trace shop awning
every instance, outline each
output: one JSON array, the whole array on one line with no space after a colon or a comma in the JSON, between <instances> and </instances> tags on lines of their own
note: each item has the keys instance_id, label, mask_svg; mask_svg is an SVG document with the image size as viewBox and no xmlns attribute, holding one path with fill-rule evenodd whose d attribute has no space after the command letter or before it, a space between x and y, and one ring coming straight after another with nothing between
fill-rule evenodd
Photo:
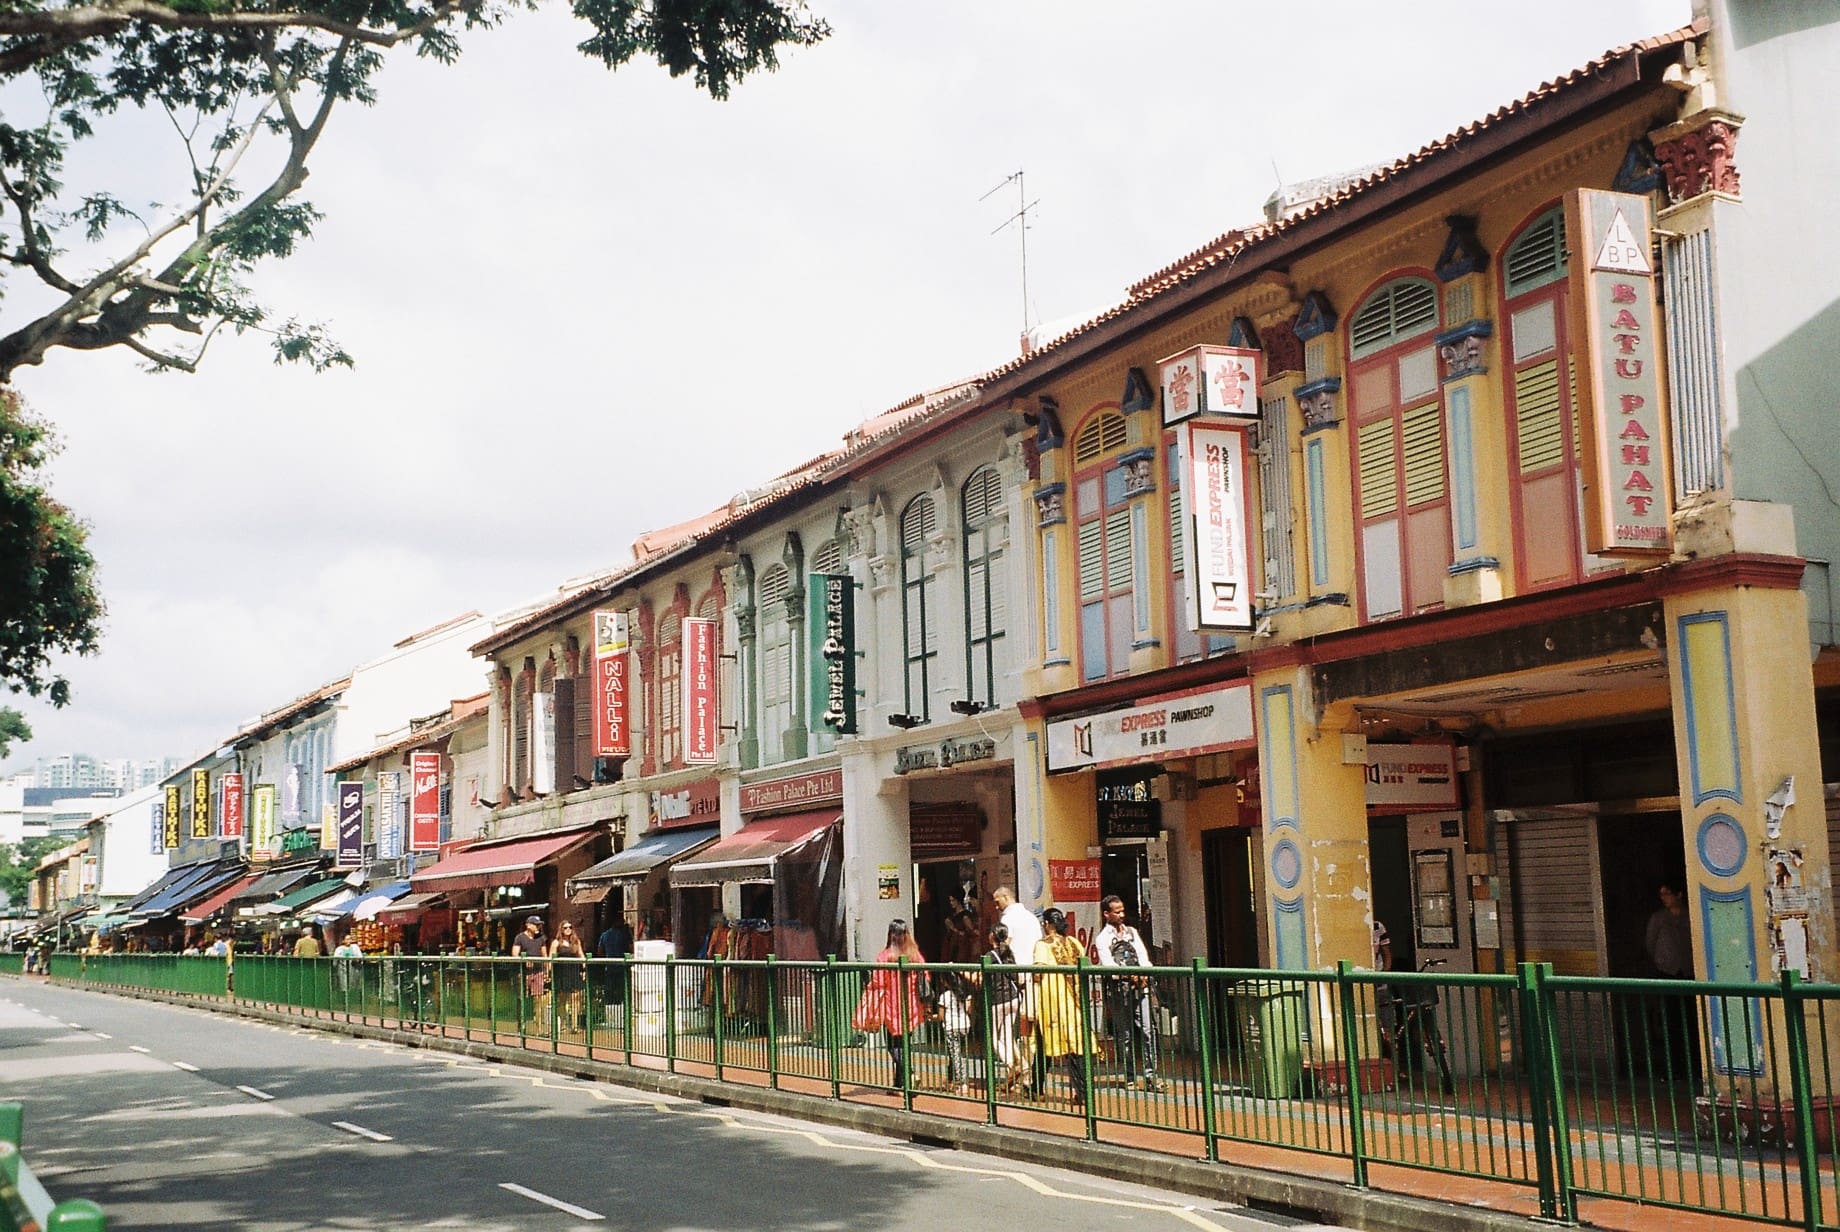
<instances>
[{"instance_id":1,"label":"shop awning","mask_svg":"<svg viewBox=\"0 0 1840 1232\"><path fill-rule=\"evenodd\" d=\"M124 913L117 913L89 917L84 922L85 927L100 932L110 931L120 926L128 921L129 916Z\"/></svg>"},{"instance_id":2,"label":"shop awning","mask_svg":"<svg viewBox=\"0 0 1840 1232\"><path fill-rule=\"evenodd\" d=\"M262 877L258 874L243 876L211 896L184 911L181 918L184 923L191 924L203 923L220 911L229 907L240 894Z\"/></svg>"},{"instance_id":3,"label":"shop awning","mask_svg":"<svg viewBox=\"0 0 1840 1232\"><path fill-rule=\"evenodd\" d=\"M381 925L398 926L413 923L426 911L445 902L445 894L438 892L410 893L378 911L375 918Z\"/></svg>"},{"instance_id":4,"label":"shop awning","mask_svg":"<svg viewBox=\"0 0 1840 1232\"><path fill-rule=\"evenodd\" d=\"M317 860L284 869L271 871L260 877L239 896L246 901L264 902L298 887L308 880L318 878L321 871Z\"/></svg>"},{"instance_id":5,"label":"shop awning","mask_svg":"<svg viewBox=\"0 0 1840 1232\"><path fill-rule=\"evenodd\" d=\"M410 891L410 883L405 879L362 894L353 902L346 914L357 920L373 920L381 910L407 895Z\"/></svg>"},{"instance_id":6,"label":"shop awning","mask_svg":"<svg viewBox=\"0 0 1840 1232\"><path fill-rule=\"evenodd\" d=\"M344 876L318 880L293 891L270 903L264 904L255 909L258 914L269 915L282 915L319 902L350 888Z\"/></svg>"},{"instance_id":7,"label":"shop awning","mask_svg":"<svg viewBox=\"0 0 1840 1232\"><path fill-rule=\"evenodd\" d=\"M709 826L664 831L650 835L623 851L583 871L568 882L569 901L578 904L601 901L615 886L641 880L661 866L670 864L703 848L718 838L720 828Z\"/></svg>"},{"instance_id":8,"label":"shop awning","mask_svg":"<svg viewBox=\"0 0 1840 1232\"><path fill-rule=\"evenodd\" d=\"M669 872L672 886L708 886L736 882L772 882L777 861L818 838L843 815L835 809L757 821L678 862Z\"/></svg>"},{"instance_id":9,"label":"shop awning","mask_svg":"<svg viewBox=\"0 0 1840 1232\"><path fill-rule=\"evenodd\" d=\"M520 886L534 883L538 866L554 861L567 852L594 839L597 830L586 829L466 848L411 876L411 885L416 892L478 890L501 886Z\"/></svg>"},{"instance_id":10,"label":"shop awning","mask_svg":"<svg viewBox=\"0 0 1840 1232\"><path fill-rule=\"evenodd\" d=\"M162 896L182 883L197 877L216 866L216 861L208 860L173 867L123 905L122 910L130 913Z\"/></svg>"},{"instance_id":11,"label":"shop awning","mask_svg":"<svg viewBox=\"0 0 1840 1232\"><path fill-rule=\"evenodd\" d=\"M149 920L167 915L193 902L199 901L243 875L241 863L233 865L210 864L195 866L192 875L175 882L159 895L130 910L128 914L138 920Z\"/></svg>"}]
</instances>

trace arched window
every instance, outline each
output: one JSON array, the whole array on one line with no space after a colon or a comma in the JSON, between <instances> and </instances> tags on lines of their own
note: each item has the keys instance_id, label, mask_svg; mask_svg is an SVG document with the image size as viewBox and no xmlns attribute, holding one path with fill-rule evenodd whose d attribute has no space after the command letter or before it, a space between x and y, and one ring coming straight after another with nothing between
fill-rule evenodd
<instances>
[{"instance_id":1,"label":"arched window","mask_svg":"<svg viewBox=\"0 0 1840 1232\"><path fill-rule=\"evenodd\" d=\"M1509 243L1500 262L1504 284L1503 320L1508 324L1503 348L1510 408L1509 490L1516 546L1517 585L1523 591L1568 584L1583 578L1582 519L1574 374L1569 343L1564 212L1556 206L1533 218Z\"/></svg>"},{"instance_id":2,"label":"arched window","mask_svg":"<svg viewBox=\"0 0 1840 1232\"><path fill-rule=\"evenodd\" d=\"M776 763L785 759L785 738L793 719L793 687L791 628L786 603L792 589L791 573L782 565L775 564L762 573L756 585L756 606L760 669L760 714L758 738L763 765Z\"/></svg>"},{"instance_id":3,"label":"arched window","mask_svg":"<svg viewBox=\"0 0 1840 1232\"><path fill-rule=\"evenodd\" d=\"M811 572L834 575L843 572L841 543L833 538L819 547L811 556Z\"/></svg>"},{"instance_id":4,"label":"arched window","mask_svg":"<svg viewBox=\"0 0 1840 1232\"><path fill-rule=\"evenodd\" d=\"M1074 438L1074 501L1077 524L1081 680L1092 681L1126 673L1137 623L1134 601L1134 556L1143 535L1133 521L1143 521L1142 509L1134 510L1128 494L1127 470L1119 456L1129 439L1123 415L1108 410L1091 417Z\"/></svg>"},{"instance_id":5,"label":"arched window","mask_svg":"<svg viewBox=\"0 0 1840 1232\"><path fill-rule=\"evenodd\" d=\"M1001 478L995 468L983 467L973 473L962 487L961 499L964 528L964 576L966 619L967 699L993 706L998 703L997 679L1002 670L1001 645L1007 629L1007 592L1004 584L1002 558L1007 535Z\"/></svg>"},{"instance_id":6,"label":"arched window","mask_svg":"<svg viewBox=\"0 0 1840 1232\"><path fill-rule=\"evenodd\" d=\"M1434 338L1439 325L1439 297L1436 285L1422 277L1396 278L1373 292L1350 318L1349 333L1356 482L1357 552L1361 568L1363 613L1371 621L1439 608L1452 555L1446 449Z\"/></svg>"},{"instance_id":7,"label":"arched window","mask_svg":"<svg viewBox=\"0 0 1840 1232\"><path fill-rule=\"evenodd\" d=\"M899 517L899 530L901 559L904 675L904 713L922 720L930 718L931 663L937 654L937 631L931 606L933 581L926 567L925 552L927 542L937 529L935 502L924 493L910 501Z\"/></svg>"},{"instance_id":8,"label":"arched window","mask_svg":"<svg viewBox=\"0 0 1840 1232\"><path fill-rule=\"evenodd\" d=\"M529 789L531 778L531 756L530 739L532 704L534 689L534 669L528 661L515 677L512 685L511 726L511 785L520 794Z\"/></svg>"}]
</instances>

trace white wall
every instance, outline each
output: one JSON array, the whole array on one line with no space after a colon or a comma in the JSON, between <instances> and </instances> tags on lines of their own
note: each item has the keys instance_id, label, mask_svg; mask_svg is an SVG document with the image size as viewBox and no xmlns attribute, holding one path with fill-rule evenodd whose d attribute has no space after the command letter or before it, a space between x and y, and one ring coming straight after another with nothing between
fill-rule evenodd
<instances>
[{"instance_id":1,"label":"white wall","mask_svg":"<svg viewBox=\"0 0 1840 1232\"><path fill-rule=\"evenodd\" d=\"M119 801L115 809L100 820L101 841L98 853L100 879L98 894L102 899L123 898L139 893L168 871L168 857L164 849L155 855L151 849L153 805L163 796L162 788L156 785L133 793Z\"/></svg>"},{"instance_id":2,"label":"white wall","mask_svg":"<svg viewBox=\"0 0 1840 1232\"><path fill-rule=\"evenodd\" d=\"M410 720L442 711L453 699L477 694L485 664L467 649L490 631L491 621L474 615L353 670L350 685L336 703L331 755L332 764L353 758L377 746L388 733L403 728Z\"/></svg>"}]
</instances>

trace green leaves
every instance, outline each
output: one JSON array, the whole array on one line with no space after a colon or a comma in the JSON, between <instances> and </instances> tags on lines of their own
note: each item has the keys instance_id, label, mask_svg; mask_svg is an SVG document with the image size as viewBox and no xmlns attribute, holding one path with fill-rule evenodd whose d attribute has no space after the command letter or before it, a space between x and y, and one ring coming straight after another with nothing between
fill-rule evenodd
<instances>
[{"instance_id":1,"label":"green leaves","mask_svg":"<svg viewBox=\"0 0 1840 1232\"><path fill-rule=\"evenodd\" d=\"M96 650L104 608L95 585L94 562L87 545L87 528L49 495L39 477L54 448L46 425L24 412L12 392L0 390L0 688L46 698L56 707L69 702L69 682L52 669L51 656L56 653L90 654Z\"/></svg>"}]
</instances>

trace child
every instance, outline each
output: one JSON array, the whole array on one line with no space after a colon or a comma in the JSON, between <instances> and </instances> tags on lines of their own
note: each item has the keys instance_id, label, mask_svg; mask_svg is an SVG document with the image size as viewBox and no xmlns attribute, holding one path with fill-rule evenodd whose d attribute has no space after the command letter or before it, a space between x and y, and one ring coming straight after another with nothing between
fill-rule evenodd
<instances>
[{"instance_id":1,"label":"child","mask_svg":"<svg viewBox=\"0 0 1840 1232\"><path fill-rule=\"evenodd\" d=\"M972 987L962 972L949 971L939 975L941 1023L947 1046L947 1065L946 1088L949 1093L962 1096L970 1093L966 1060L966 1045L971 1025L970 1016Z\"/></svg>"}]
</instances>

